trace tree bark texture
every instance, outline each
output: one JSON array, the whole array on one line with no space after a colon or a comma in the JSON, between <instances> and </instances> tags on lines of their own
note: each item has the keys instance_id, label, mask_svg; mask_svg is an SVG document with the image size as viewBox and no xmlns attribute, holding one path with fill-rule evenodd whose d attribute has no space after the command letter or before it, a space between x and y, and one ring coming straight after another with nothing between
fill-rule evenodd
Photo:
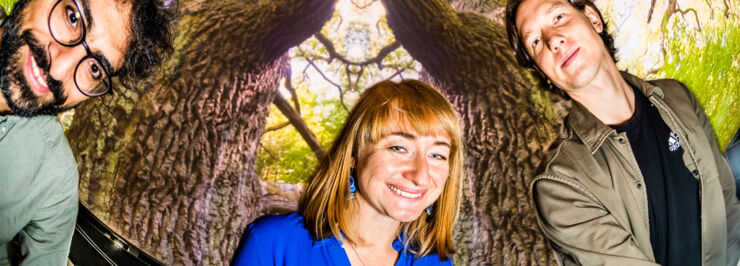
<instances>
[{"instance_id":1,"label":"tree bark texture","mask_svg":"<svg viewBox=\"0 0 740 266\"><path fill-rule=\"evenodd\" d=\"M288 0L254 1L227 0L223 1L181 1L181 15L175 27L175 51L155 77L107 96L91 100L77 109L71 127L67 133L76 155L80 173L80 200L102 220L125 238L168 265L192 265L227 264L233 255L245 226L262 212L260 198L263 192L254 168L258 144L265 127L265 120L286 66L286 51L313 35L330 17L334 8L334 0Z\"/></svg>"},{"instance_id":2,"label":"tree bark texture","mask_svg":"<svg viewBox=\"0 0 740 266\"><path fill-rule=\"evenodd\" d=\"M387 20L396 38L414 59L419 61L428 75L428 81L435 85L451 102L460 116L467 150L466 175L461 216L455 233L457 253L454 258L457 265L540 265L553 263L551 248L538 227L529 191L529 187L537 168L544 159L546 150L554 139L557 120L549 105L548 96L535 88L536 83L526 70L519 68L508 44L504 26L478 14L456 11L446 0L383 0L387 13Z\"/></svg>"},{"instance_id":3,"label":"tree bark texture","mask_svg":"<svg viewBox=\"0 0 740 266\"><path fill-rule=\"evenodd\" d=\"M460 12L470 12L485 16L486 17L493 20L498 23L503 24L505 14L504 13L506 4L508 0L449 0L450 5L456 10Z\"/></svg>"}]
</instances>

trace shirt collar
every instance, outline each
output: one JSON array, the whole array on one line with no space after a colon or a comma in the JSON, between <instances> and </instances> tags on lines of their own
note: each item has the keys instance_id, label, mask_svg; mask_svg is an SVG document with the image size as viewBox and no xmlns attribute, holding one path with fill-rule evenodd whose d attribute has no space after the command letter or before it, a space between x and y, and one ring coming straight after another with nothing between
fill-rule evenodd
<instances>
[{"instance_id":1,"label":"shirt collar","mask_svg":"<svg viewBox=\"0 0 740 266\"><path fill-rule=\"evenodd\" d=\"M584 106L574 100L573 108L566 119L568 124L573 130L577 136L589 150L592 154L597 151L609 135L617 133L616 131L602 122L589 111ZM661 89L641 79L626 72L620 71L623 78L628 84L638 89L645 95L649 97L656 96L662 99L664 95Z\"/></svg>"}]
</instances>

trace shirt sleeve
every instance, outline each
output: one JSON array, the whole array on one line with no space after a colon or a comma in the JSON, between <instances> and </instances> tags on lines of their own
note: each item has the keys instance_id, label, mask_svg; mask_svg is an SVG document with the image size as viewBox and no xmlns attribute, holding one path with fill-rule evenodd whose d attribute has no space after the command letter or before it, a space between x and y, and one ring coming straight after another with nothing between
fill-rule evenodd
<instances>
[{"instance_id":1,"label":"shirt sleeve","mask_svg":"<svg viewBox=\"0 0 740 266\"><path fill-rule=\"evenodd\" d=\"M634 239L601 204L570 184L550 179L539 179L533 186L533 193L541 230L552 241L558 259L562 265L645 265L658 266L641 251Z\"/></svg>"}]
</instances>

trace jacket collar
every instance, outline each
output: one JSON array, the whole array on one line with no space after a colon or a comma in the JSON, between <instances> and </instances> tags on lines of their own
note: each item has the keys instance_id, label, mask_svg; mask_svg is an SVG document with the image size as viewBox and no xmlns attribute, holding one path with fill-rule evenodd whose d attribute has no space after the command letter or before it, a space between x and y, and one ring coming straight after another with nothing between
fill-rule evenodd
<instances>
[{"instance_id":1,"label":"jacket collar","mask_svg":"<svg viewBox=\"0 0 740 266\"><path fill-rule=\"evenodd\" d=\"M580 103L573 101L574 105L566 119L569 126L589 150L591 154L595 153L601 146L608 136L617 132L602 122ZM656 96L662 99L664 94L661 89L641 79L626 72L620 71L621 75L627 83L641 91L645 95L649 97Z\"/></svg>"}]
</instances>

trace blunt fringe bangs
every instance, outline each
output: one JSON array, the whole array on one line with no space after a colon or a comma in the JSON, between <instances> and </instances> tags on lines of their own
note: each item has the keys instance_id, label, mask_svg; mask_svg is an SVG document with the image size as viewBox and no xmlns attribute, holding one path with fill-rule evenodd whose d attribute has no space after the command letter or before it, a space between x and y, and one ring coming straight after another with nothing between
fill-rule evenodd
<instances>
[{"instance_id":1,"label":"blunt fringe bangs","mask_svg":"<svg viewBox=\"0 0 740 266\"><path fill-rule=\"evenodd\" d=\"M321 160L308 185L299 203L299 210L304 218L307 228L317 240L332 236L342 241L342 234L351 241L354 236L348 230L348 219L356 209L356 201L349 199L348 182L350 172L359 150L365 145L373 144L392 133L412 129L421 135L444 134L450 138L451 150L449 159L450 171L431 218L424 212L414 222L402 223L401 234L409 251L424 256L436 252L441 259L446 259L453 253L452 230L457 219L460 199L464 156L461 128L455 111L446 98L433 88L419 81L407 80L400 82L382 81L365 90L353 109L327 156Z\"/></svg>"}]
</instances>

